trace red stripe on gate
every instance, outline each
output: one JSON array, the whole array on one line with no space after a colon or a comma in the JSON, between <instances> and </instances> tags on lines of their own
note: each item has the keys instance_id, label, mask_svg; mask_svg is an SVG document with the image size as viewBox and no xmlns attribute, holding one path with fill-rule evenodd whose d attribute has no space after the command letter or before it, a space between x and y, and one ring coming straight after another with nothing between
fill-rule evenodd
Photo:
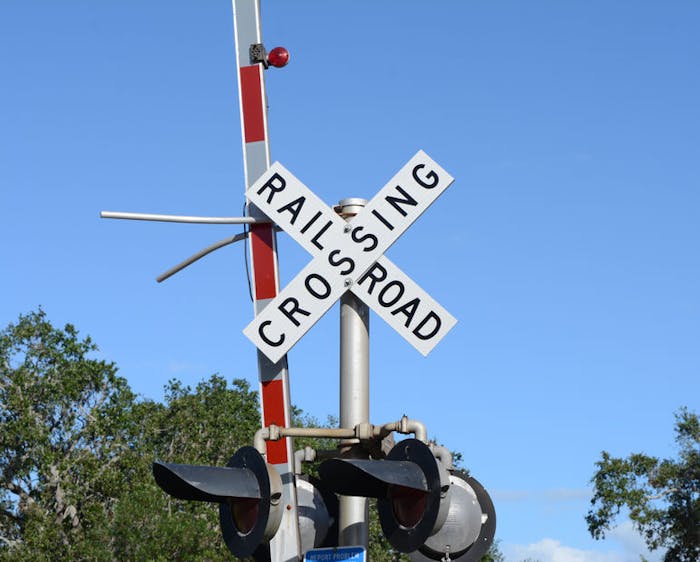
<instances>
[{"instance_id":1,"label":"red stripe on gate","mask_svg":"<svg viewBox=\"0 0 700 562\"><path fill-rule=\"evenodd\" d=\"M255 292L255 300L274 298L277 293L277 286L275 276L275 257L273 249L273 229L271 224L264 224L262 225L252 225L250 230L251 250L253 265Z\"/></svg>"},{"instance_id":2,"label":"red stripe on gate","mask_svg":"<svg viewBox=\"0 0 700 562\"><path fill-rule=\"evenodd\" d=\"M282 427L286 427L284 412L284 393L282 380L272 380L274 381L262 382L262 395L264 426L267 427L272 424ZM277 464L286 463L288 459L288 455L286 441L286 437L277 441L267 441L267 462L271 464Z\"/></svg>"},{"instance_id":3,"label":"red stripe on gate","mask_svg":"<svg viewBox=\"0 0 700 562\"><path fill-rule=\"evenodd\" d=\"M240 67L240 74L241 96L243 119L244 135L245 143L265 140L264 113L264 109L261 82L261 77L262 67L259 65Z\"/></svg>"}]
</instances>

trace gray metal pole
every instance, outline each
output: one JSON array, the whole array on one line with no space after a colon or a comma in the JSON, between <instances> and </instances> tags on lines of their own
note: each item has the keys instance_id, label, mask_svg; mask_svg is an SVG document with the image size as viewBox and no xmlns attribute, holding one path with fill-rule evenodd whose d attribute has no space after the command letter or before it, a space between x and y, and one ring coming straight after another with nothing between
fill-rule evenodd
<instances>
[{"instance_id":1,"label":"gray metal pole","mask_svg":"<svg viewBox=\"0 0 700 562\"><path fill-rule=\"evenodd\" d=\"M364 422L369 422L369 307L348 290L340 299L340 427L349 428ZM368 549L369 524L368 519L368 499L360 497L340 496L339 503L339 546L363 546ZM352 198L341 200L336 211L349 221L368 202L364 199ZM343 449L344 454L351 456L364 456L357 446L348 443Z\"/></svg>"}]
</instances>

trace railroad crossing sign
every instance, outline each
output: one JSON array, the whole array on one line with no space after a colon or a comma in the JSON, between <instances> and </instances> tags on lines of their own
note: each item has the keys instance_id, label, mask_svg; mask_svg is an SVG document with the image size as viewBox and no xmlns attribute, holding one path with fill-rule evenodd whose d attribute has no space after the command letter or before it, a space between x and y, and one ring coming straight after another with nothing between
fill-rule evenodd
<instances>
[{"instance_id":1,"label":"railroad crossing sign","mask_svg":"<svg viewBox=\"0 0 700 562\"><path fill-rule=\"evenodd\" d=\"M245 192L249 200L314 256L313 260L273 299L265 307L244 330L244 334L273 362L278 362L347 290L351 290L395 329L421 353L426 356L455 324L457 320L383 255L398 238L438 197L453 182L453 178L424 152L419 150L350 222L345 221L326 205L307 187L280 164L274 164Z\"/></svg>"}]
</instances>

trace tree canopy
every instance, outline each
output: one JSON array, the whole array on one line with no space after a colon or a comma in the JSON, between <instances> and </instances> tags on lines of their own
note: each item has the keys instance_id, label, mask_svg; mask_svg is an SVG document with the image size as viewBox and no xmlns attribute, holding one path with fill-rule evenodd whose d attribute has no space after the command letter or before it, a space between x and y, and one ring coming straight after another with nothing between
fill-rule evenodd
<instances>
[{"instance_id":1,"label":"tree canopy","mask_svg":"<svg viewBox=\"0 0 700 562\"><path fill-rule=\"evenodd\" d=\"M232 386L216 374L192 389L172 380L166 387L164 403L137 399L112 363L90 357L97 349L89 337L81 338L73 325L56 330L41 310L23 316L0 333L0 560L227 560L231 558L219 535L217 511L208 505L172 500L155 485L151 472L151 462L157 458L171 462L223 465L238 447L250 443L259 422L258 397L243 380L234 380Z\"/></svg>"},{"instance_id":2,"label":"tree canopy","mask_svg":"<svg viewBox=\"0 0 700 562\"><path fill-rule=\"evenodd\" d=\"M52 544L67 557L82 558L89 556L83 549L86 541L99 541L123 482L134 469L129 452L130 447L129 418L134 398L125 381L116 376L114 364L86 357L96 348L89 338L80 340L74 327L68 324L64 330L55 330L40 311L22 317L0 334L0 474L2 481L0 492L0 539L5 547L0 552L19 560L23 551L42 550Z\"/></svg>"},{"instance_id":3,"label":"tree canopy","mask_svg":"<svg viewBox=\"0 0 700 562\"><path fill-rule=\"evenodd\" d=\"M69 324L62 329L54 328L41 310L24 315L0 332L0 560L24 561L129 560L232 560L221 537L217 508L208 503L177 501L156 486L151 469L153 460L178 463L223 466L239 447L250 444L260 423L259 398L244 379L231 382L216 374L191 388L174 379L166 385L163 403L137 398L112 362L94 358L98 347ZM374 516L370 523L370 555L373 562L408 559L391 550ZM296 425L318 424L296 409ZM334 447L335 443L298 441L297 446ZM487 560L501 560L496 546Z\"/></svg>"},{"instance_id":4,"label":"tree canopy","mask_svg":"<svg viewBox=\"0 0 700 562\"><path fill-rule=\"evenodd\" d=\"M626 458L616 458L604 451L601 460L596 463L597 470L592 480L594 491L591 508L586 518L589 531L594 538L601 539L613 524L622 508L628 510L630 518L641 533L650 549L666 549L665 560L669 562L695 562L700 559L700 421L695 413L682 409L676 415L675 433L679 451L677 459L661 459L641 453L632 454Z\"/></svg>"}]
</instances>

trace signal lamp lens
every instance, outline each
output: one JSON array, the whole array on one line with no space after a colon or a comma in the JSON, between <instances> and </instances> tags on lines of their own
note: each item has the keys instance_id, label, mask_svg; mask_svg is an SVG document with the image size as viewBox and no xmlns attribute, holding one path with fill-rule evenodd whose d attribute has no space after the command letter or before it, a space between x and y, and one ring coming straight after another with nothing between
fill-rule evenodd
<instances>
[{"instance_id":1,"label":"signal lamp lens","mask_svg":"<svg viewBox=\"0 0 700 562\"><path fill-rule=\"evenodd\" d=\"M399 524L405 528L412 528L419 524L426 512L428 494L426 492L401 486L391 486L389 490L389 495L394 515Z\"/></svg>"},{"instance_id":2,"label":"signal lamp lens","mask_svg":"<svg viewBox=\"0 0 700 562\"><path fill-rule=\"evenodd\" d=\"M289 52L283 47L274 47L268 54L268 60L269 64L275 67L284 67L288 63L289 59Z\"/></svg>"},{"instance_id":3,"label":"signal lamp lens","mask_svg":"<svg viewBox=\"0 0 700 562\"><path fill-rule=\"evenodd\" d=\"M234 524L236 528L241 535L248 535L253 529L258 519L259 514L260 500L246 498L236 500L231 502L231 512Z\"/></svg>"}]
</instances>

